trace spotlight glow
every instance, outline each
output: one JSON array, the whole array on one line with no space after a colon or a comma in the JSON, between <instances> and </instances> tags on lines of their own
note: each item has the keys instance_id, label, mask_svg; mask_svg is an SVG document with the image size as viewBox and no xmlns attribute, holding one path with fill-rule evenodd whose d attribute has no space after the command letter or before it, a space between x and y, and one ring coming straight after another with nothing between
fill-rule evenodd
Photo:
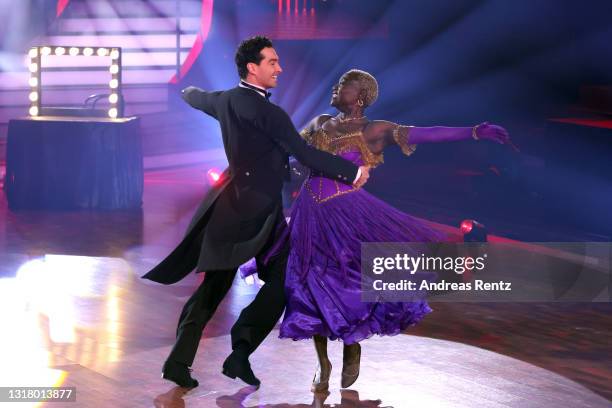
<instances>
[{"instance_id":1,"label":"spotlight glow","mask_svg":"<svg viewBox=\"0 0 612 408\"><path fill-rule=\"evenodd\" d=\"M79 48L73 47L71 47L69 51L69 54L72 56L76 56L78 55L80 51Z\"/></svg>"},{"instance_id":2,"label":"spotlight glow","mask_svg":"<svg viewBox=\"0 0 612 408\"><path fill-rule=\"evenodd\" d=\"M486 227L482 224L475 220L471 219L467 219L462 221L460 225L460 230L463 235L463 242L487 242L488 233Z\"/></svg>"},{"instance_id":3,"label":"spotlight glow","mask_svg":"<svg viewBox=\"0 0 612 408\"><path fill-rule=\"evenodd\" d=\"M118 80L116 79L112 79L109 83L109 87L112 89L114 89L118 88Z\"/></svg>"},{"instance_id":4,"label":"spotlight glow","mask_svg":"<svg viewBox=\"0 0 612 408\"><path fill-rule=\"evenodd\" d=\"M109 108L108 114L110 118L116 118L118 114L118 112L116 108L111 108L110 110Z\"/></svg>"},{"instance_id":5,"label":"spotlight glow","mask_svg":"<svg viewBox=\"0 0 612 408\"><path fill-rule=\"evenodd\" d=\"M99 48L97 51L97 55L103 57L108 55L108 50L105 48Z\"/></svg>"},{"instance_id":6,"label":"spotlight glow","mask_svg":"<svg viewBox=\"0 0 612 408\"><path fill-rule=\"evenodd\" d=\"M114 94L114 93L110 95L108 99L110 104L116 104L118 101L118 94Z\"/></svg>"},{"instance_id":7,"label":"spotlight glow","mask_svg":"<svg viewBox=\"0 0 612 408\"><path fill-rule=\"evenodd\" d=\"M92 56L94 52L92 48L88 47L83 50L83 54L86 56Z\"/></svg>"},{"instance_id":8,"label":"spotlight glow","mask_svg":"<svg viewBox=\"0 0 612 408\"><path fill-rule=\"evenodd\" d=\"M29 98L31 102L35 102L38 101L39 95L38 97L38 92L32 92L29 94Z\"/></svg>"},{"instance_id":9,"label":"spotlight glow","mask_svg":"<svg viewBox=\"0 0 612 408\"><path fill-rule=\"evenodd\" d=\"M221 177L221 173L218 169L214 168L212 168L208 170L206 174L208 181L210 185L214 185L219 181Z\"/></svg>"},{"instance_id":10,"label":"spotlight glow","mask_svg":"<svg viewBox=\"0 0 612 408\"><path fill-rule=\"evenodd\" d=\"M59 55L64 55L66 51L64 47L57 47L55 50L55 55L61 56Z\"/></svg>"},{"instance_id":11,"label":"spotlight glow","mask_svg":"<svg viewBox=\"0 0 612 408\"><path fill-rule=\"evenodd\" d=\"M29 112L30 116L38 116L39 110L37 106L32 106L31 108L30 106Z\"/></svg>"},{"instance_id":12,"label":"spotlight glow","mask_svg":"<svg viewBox=\"0 0 612 408\"><path fill-rule=\"evenodd\" d=\"M472 231L474 225L472 220L464 220L461 222L460 229L463 234L466 234Z\"/></svg>"}]
</instances>

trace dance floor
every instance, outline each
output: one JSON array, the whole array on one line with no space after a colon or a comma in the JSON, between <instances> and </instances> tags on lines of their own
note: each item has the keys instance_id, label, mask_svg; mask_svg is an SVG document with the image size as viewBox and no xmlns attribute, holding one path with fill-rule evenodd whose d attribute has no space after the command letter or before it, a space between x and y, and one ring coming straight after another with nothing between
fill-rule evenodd
<instances>
[{"instance_id":1,"label":"dance floor","mask_svg":"<svg viewBox=\"0 0 612 408\"><path fill-rule=\"evenodd\" d=\"M77 403L48 403L52 407L320 407L609 407L612 396L611 339L612 331L611 304L559 304L433 303L434 311L419 325L398 336L364 340L361 378L349 390L340 390L341 344L330 343L330 354L334 367L329 394L314 395L308 391L316 365L314 349L309 341L297 342L278 339L276 330L251 358L255 372L263 382L259 391L220 374L221 363L230 350L229 330L240 311L253 297L258 287L238 279L206 329L193 369L200 386L188 392L160 378L161 365L172 346L179 310L203 277L193 274L175 286L162 286L138 278L159 260L179 241L194 209L206 190L205 173L207 165L146 172L143 211L97 212L8 211L5 197L0 191L0 323L3 333L0 337L0 386L76 386Z\"/></svg>"}]
</instances>

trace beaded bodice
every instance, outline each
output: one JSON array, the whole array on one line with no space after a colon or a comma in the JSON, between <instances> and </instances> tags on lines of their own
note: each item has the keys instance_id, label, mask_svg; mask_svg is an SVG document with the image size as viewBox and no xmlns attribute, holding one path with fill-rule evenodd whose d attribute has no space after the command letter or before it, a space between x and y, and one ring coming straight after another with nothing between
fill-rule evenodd
<instances>
[{"instance_id":1,"label":"beaded bodice","mask_svg":"<svg viewBox=\"0 0 612 408\"><path fill-rule=\"evenodd\" d=\"M321 128L315 131L304 130L300 133L307 143L318 149L334 154L339 155L350 152L358 152L361 160L357 164L361 164L375 167L384 162L383 153L376 154L372 152L364 140L362 131L358 131L336 135L332 137L323 129Z\"/></svg>"},{"instance_id":2,"label":"beaded bodice","mask_svg":"<svg viewBox=\"0 0 612 408\"><path fill-rule=\"evenodd\" d=\"M307 143L316 148L342 157L359 166L364 165L375 167L384 162L383 153L373 153L364 139L362 130L358 131L337 134L332 137L323 129L321 128L315 131L304 130L300 133ZM351 185L340 183L334 180L323 177L315 172L304 182L304 187L312 199L317 203L322 203L343 195L360 190ZM397 126L393 133L393 138L404 154L409 155L414 152L416 145L410 145L406 137L401 137L399 130L404 126Z\"/></svg>"},{"instance_id":3,"label":"beaded bodice","mask_svg":"<svg viewBox=\"0 0 612 408\"><path fill-rule=\"evenodd\" d=\"M316 148L342 157L352 162L356 165L368 165L374 167L383 162L383 155L371 152L364 140L362 131L350 132L332 137L322 128L315 131L309 131L305 130L300 133L307 143ZM340 196L357 191L358 189L348 184L344 184L321 176L315 173L310 175L303 185L305 189L313 200L317 203L323 203Z\"/></svg>"}]
</instances>

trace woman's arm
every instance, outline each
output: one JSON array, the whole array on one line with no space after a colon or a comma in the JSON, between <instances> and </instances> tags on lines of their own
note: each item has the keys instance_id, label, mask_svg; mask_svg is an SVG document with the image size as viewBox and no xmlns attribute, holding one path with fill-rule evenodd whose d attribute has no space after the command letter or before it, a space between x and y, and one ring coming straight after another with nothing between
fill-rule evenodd
<instances>
[{"instance_id":1,"label":"woman's arm","mask_svg":"<svg viewBox=\"0 0 612 408\"><path fill-rule=\"evenodd\" d=\"M477 140L490 140L502 144L509 142L509 136L507 131L503 127L485 122L473 127L447 127L443 126L425 127L402 126L400 125L390 126L387 132L387 137L388 143L405 144L413 145L425 143L433 143L457 141L468 140L472 139Z\"/></svg>"},{"instance_id":2,"label":"woman's arm","mask_svg":"<svg viewBox=\"0 0 612 408\"><path fill-rule=\"evenodd\" d=\"M377 120L371 122L366 133L366 141L371 151L375 153L380 153L389 145L398 145L405 155L410 155L415 151L418 144L427 143L434 143L467 140L489 140L497 142L501 144L507 144L516 149L516 148L511 142L507 131L502 127L485 122L473 127L446 127L442 126L426 127L419 127L399 125L393 122Z\"/></svg>"},{"instance_id":3,"label":"woman's arm","mask_svg":"<svg viewBox=\"0 0 612 408\"><path fill-rule=\"evenodd\" d=\"M332 116L328 114L321 114L321 115L314 117L300 132L303 138L307 135L313 133L322 127L323 123L330 119Z\"/></svg>"}]
</instances>

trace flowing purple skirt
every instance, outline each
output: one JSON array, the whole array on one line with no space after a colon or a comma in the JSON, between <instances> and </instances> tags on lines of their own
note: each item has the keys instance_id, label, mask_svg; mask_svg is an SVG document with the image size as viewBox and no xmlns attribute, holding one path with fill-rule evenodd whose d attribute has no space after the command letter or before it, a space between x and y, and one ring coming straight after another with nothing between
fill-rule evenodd
<instances>
[{"instance_id":1,"label":"flowing purple skirt","mask_svg":"<svg viewBox=\"0 0 612 408\"><path fill-rule=\"evenodd\" d=\"M361 268L360 264L361 242L422 242L443 240L443 236L418 220L396 209L361 189L356 190L326 178L312 177L305 182L293 206L288 230L283 239L290 239L290 251L286 273L287 308L280 329L280 337L296 340L310 338L314 335L322 335L334 340L339 339L348 344L355 343L374 335L396 335L408 327L417 323L431 310L424 300L412 302L361 302Z\"/></svg>"}]
</instances>

